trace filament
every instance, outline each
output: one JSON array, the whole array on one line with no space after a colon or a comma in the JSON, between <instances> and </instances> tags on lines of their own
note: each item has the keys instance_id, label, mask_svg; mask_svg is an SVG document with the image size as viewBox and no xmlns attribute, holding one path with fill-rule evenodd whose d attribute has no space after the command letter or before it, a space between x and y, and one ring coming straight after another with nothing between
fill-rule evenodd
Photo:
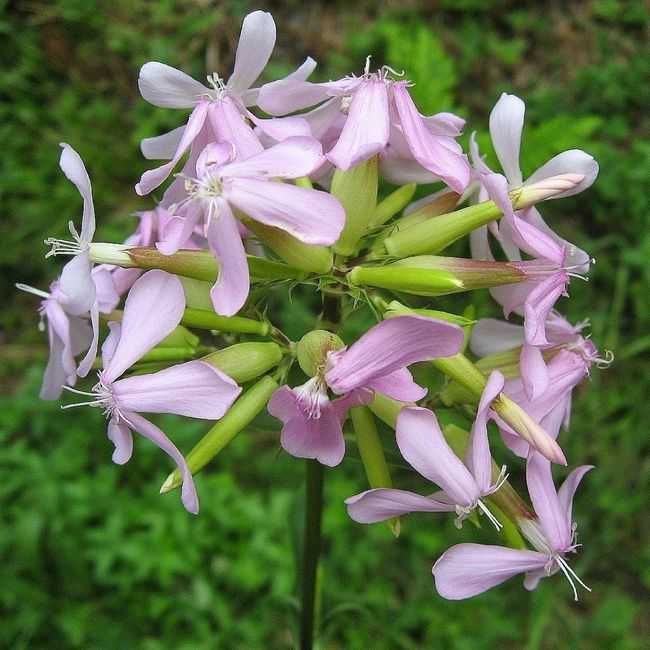
<instances>
[{"instance_id":1,"label":"filament","mask_svg":"<svg viewBox=\"0 0 650 650\"><path fill-rule=\"evenodd\" d=\"M491 512L487 506L479 499L477 502L477 505L482 512L494 526L498 532L503 526L496 518Z\"/></svg>"},{"instance_id":2,"label":"filament","mask_svg":"<svg viewBox=\"0 0 650 650\"><path fill-rule=\"evenodd\" d=\"M41 290L22 283L16 283L15 287L20 290L34 295L48 300L51 296L51 294Z\"/></svg>"}]
</instances>

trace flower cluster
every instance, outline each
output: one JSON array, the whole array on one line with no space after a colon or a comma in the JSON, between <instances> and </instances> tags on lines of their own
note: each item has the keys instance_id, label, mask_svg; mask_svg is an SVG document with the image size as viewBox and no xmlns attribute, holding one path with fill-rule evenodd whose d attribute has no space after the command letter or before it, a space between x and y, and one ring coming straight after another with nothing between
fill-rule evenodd
<instances>
[{"instance_id":1,"label":"flower cluster","mask_svg":"<svg viewBox=\"0 0 650 650\"><path fill-rule=\"evenodd\" d=\"M138 214L137 229L121 244L97 242L91 182L79 154L64 143L59 166L84 199L80 230L70 223L71 241L48 239L49 254L71 256L48 292L17 284L42 299L39 311L47 326L50 354L40 397L58 400L64 389L86 398L80 403L101 408L107 418L114 462L124 464L132 455L134 430L161 448L177 465L160 492L181 487L182 503L193 514L200 508L193 477L264 409L282 423L279 443L287 453L335 468L346 456L346 441L355 440L370 488L345 500L351 519L366 524L388 520L396 533L400 516L413 512L453 513L457 527L484 517L493 525L498 544L459 544L444 552L432 569L438 593L449 600L471 597L523 572L525 588L533 590L541 578L562 571L577 598L576 584L586 588L566 560L578 547L571 509L575 490L590 466L575 468L556 492L551 464L568 465L558 434L569 428L573 390L597 367L611 363L583 333L588 321L573 326L555 308L574 277L585 278L591 261L585 252L557 235L540 214L539 203L584 191L595 181L599 167L592 157L578 149L560 153L524 180L518 163L525 103L513 95L502 94L490 116L489 131L503 174L491 170L482 158L472 133L467 156L458 140L466 123L451 112L424 117L413 103L405 74L384 66L374 71L368 58L361 74L319 84L308 80L317 64L310 58L286 78L255 87L276 43L272 15L258 10L244 19L233 71L227 81L214 72L205 85L160 62L145 63L139 74L141 96L155 106L189 110L187 121L173 131L141 142L144 157L165 162L143 174L134 191L145 197L170 180L154 207ZM276 290L300 285L319 294L324 308L308 334L294 342L264 316L267 298ZM488 288L507 320L469 318L433 309L430 298ZM396 449L417 474L438 488L425 495L393 487L376 418L395 432ZM211 421L213 426L186 456L145 414L168 413ZM488 423L500 436L511 467L525 461L528 501L519 496L491 455ZM365 308L378 322L353 342L339 339L339 325L355 310ZM432 407L440 403L476 413L470 430L440 424ZM408 369L415 364L443 373L445 385L431 392ZM439 254L460 238L469 237L471 258L446 257ZM95 368L97 382L87 391L74 386ZM412 201L419 185L436 184L435 192Z\"/></svg>"}]
</instances>

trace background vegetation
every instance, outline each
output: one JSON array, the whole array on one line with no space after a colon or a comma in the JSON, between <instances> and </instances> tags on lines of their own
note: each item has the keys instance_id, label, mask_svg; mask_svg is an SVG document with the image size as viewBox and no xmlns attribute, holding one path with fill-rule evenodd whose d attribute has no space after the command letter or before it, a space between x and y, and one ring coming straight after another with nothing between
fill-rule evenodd
<instances>
[{"instance_id":1,"label":"background vegetation","mask_svg":"<svg viewBox=\"0 0 650 650\"><path fill-rule=\"evenodd\" d=\"M451 540L476 538L475 529L456 534L449 519L413 515L396 542L385 526L360 527L346 518L342 499L366 487L353 453L338 471L327 473L326 550L322 573L322 647L327 648L644 648L650 639L648 600L650 553L647 530L650 313L648 294L650 275L649 10L644 0L525 3L494 0L251 3L241 0L145 0L0 2L3 66L0 90L0 228L1 336L0 481L0 646L10 648L108 648L179 649L292 647L296 610L293 565L300 519L302 464L279 452L277 434L266 419L241 435L197 481L203 511L197 519L185 514L175 495L159 496L157 488L169 469L160 452L141 440L128 467L113 467L100 413L89 409L61 414L58 405L36 400L46 352L32 297L13 291L15 280L46 287L59 265L43 258L42 238L64 234L66 221L79 213L78 196L58 171L58 142L65 139L81 152L92 175L101 239L120 242L131 227L130 213L147 205L131 189L146 164L138 153L138 140L179 124L183 114L155 109L139 99L136 82L139 65L155 58L200 77L208 70L229 71L242 15L261 6L275 13L279 41L267 78L285 73L309 53L322 63L316 75L323 80L361 69L366 53L407 72L422 112L456 109L484 139L488 114L501 91L515 92L527 100L527 126L523 150L525 172L565 148L582 147L599 158L602 174L589 192L545 209L552 225L597 257L589 286L573 282L571 300L561 304L573 321L590 317L594 341L616 353L616 362L608 371L595 371L576 398L572 427L563 442L571 460L597 465L579 493L576 510L584 545L576 568L594 590L575 605L562 578L545 581L534 594L526 594L517 579L471 602L444 602L433 590L429 567ZM273 310L295 336L309 327L307 306L314 296L299 297L290 306L280 294ZM165 422L182 449L189 449L206 426L168 418ZM481 297L481 316L494 309Z\"/></svg>"}]
</instances>

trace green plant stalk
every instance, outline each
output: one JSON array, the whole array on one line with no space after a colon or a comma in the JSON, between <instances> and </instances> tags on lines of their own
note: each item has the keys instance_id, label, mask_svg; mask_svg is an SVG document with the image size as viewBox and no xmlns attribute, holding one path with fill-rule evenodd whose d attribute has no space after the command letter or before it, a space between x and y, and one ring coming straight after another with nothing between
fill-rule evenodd
<instances>
[{"instance_id":1,"label":"green plant stalk","mask_svg":"<svg viewBox=\"0 0 650 650\"><path fill-rule=\"evenodd\" d=\"M189 308L185 310L181 323L186 326L194 328L246 334L256 334L262 336L266 336L270 334L271 330L271 325L267 322L259 321L238 316L228 317L220 316L216 313L203 310Z\"/></svg>"},{"instance_id":2,"label":"green plant stalk","mask_svg":"<svg viewBox=\"0 0 650 650\"><path fill-rule=\"evenodd\" d=\"M316 609L317 593L318 563L321 550L321 525L323 500L324 467L317 460L309 459L305 461L306 479L305 517L301 574L300 650L312 650L313 646L315 622L317 616Z\"/></svg>"},{"instance_id":3,"label":"green plant stalk","mask_svg":"<svg viewBox=\"0 0 650 650\"><path fill-rule=\"evenodd\" d=\"M369 225L373 228L383 225L392 217L404 208L411 200L417 187L416 183L411 183L398 188L377 204L376 208Z\"/></svg>"},{"instance_id":4,"label":"green plant stalk","mask_svg":"<svg viewBox=\"0 0 650 650\"><path fill-rule=\"evenodd\" d=\"M265 373L279 364L283 356L281 347L273 342L242 342L214 352L202 358L201 360L214 366L240 384L247 382Z\"/></svg>"}]
</instances>

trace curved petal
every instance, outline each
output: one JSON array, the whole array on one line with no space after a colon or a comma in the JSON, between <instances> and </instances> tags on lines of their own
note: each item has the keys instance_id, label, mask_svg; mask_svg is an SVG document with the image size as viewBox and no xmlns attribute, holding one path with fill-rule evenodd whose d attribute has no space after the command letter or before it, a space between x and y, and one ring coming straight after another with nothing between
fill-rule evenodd
<instances>
[{"instance_id":1,"label":"curved petal","mask_svg":"<svg viewBox=\"0 0 650 650\"><path fill-rule=\"evenodd\" d=\"M258 10L248 14L244 19L235 56L234 70L227 83L227 88L236 95L240 96L252 86L266 66L274 48L276 37L276 26L270 13Z\"/></svg>"},{"instance_id":2,"label":"curved petal","mask_svg":"<svg viewBox=\"0 0 650 650\"><path fill-rule=\"evenodd\" d=\"M84 378L90 371L96 358L99 339L99 311L96 303L90 308L90 317L92 329L92 339L86 355L79 364L77 371L77 375Z\"/></svg>"},{"instance_id":3,"label":"curved petal","mask_svg":"<svg viewBox=\"0 0 650 650\"><path fill-rule=\"evenodd\" d=\"M221 177L258 176L267 176L277 178L293 179L309 175L323 163L322 147L319 141L311 137L294 136L290 137L254 156L243 161L235 162L224 166L220 171Z\"/></svg>"},{"instance_id":4,"label":"curved petal","mask_svg":"<svg viewBox=\"0 0 650 650\"><path fill-rule=\"evenodd\" d=\"M344 394L354 389L366 386L370 381L382 377L416 362L454 355L459 351L463 341L463 330L458 326L438 320L412 315L403 315L383 321L373 327L343 353L333 358L332 367L326 372L326 380L331 389L338 394Z\"/></svg>"},{"instance_id":5,"label":"curved petal","mask_svg":"<svg viewBox=\"0 0 650 650\"><path fill-rule=\"evenodd\" d=\"M184 506L191 514L197 514L199 509L198 498L193 480L192 475L182 454L167 436L164 432L151 422L136 413L127 412L123 414L126 421L131 427L139 433L153 442L173 459L183 479L181 493L181 498Z\"/></svg>"},{"instance_id":6,"label":"curved petal","mask_svg":"<svg viewBox=\"0 0 650 650\"><path fill-rule=\"evenodd\" d=\"M230 142L235 148L236 160L244 160L263 151L263 146L251 127L246 121L240 109L231 98L226 97L211 103L209 111L209 119L216 141L223 141Z\"/></svg>"},{"instance_id":7,"label":"curved petal","mask_svg":"<svg viewBox=\"0 0 650 650\"><path fill-rule=\"evenodd\" d=\"M76 316L84 315L91 310L96 300L96 290L92 275L92 265L87 251L82 251L64 265L59 280L59 287L65 298L61 300L66 312Z\"/></svg>"},{"instance_id":8,"label":"curved petal","mask_svg":"<svg viewBox=\"0 0 650 650\"><path fill-rule=\"evenodd\" d=\"M420 386L414 381L410 371L406 368L402 368L386 375L373 379L366 384L367 388L383 393L393 399L404 402L415 402L423 398L427 393L427 389Z\"/></svg>"},{"instance_id":9,"label":"curved petal","mask_svg":"<svg viewBox=\"0 0 650 650\"><path fill-rule=\"evenodd\" d=\"M592 185L598 175L599 167L598 163L592 156L581 150L573 150L565 151L555 156L532 174L526 181L524 185L530 185L551 177L567 173L576 173L584 175L584 179L574 187L564 192L554 195L548 198L556 199L577 194L583 191Z\"/></svg>"},{"instance_id":10,"label":"curved petal","mask_svg":"<svg viewBox=\"0 0 650 650\"><path fill-rule=\"evenodd\" d=\"M227 375L207 363L196 360L173 366L151 374L137 375L116 381L112 388L114 397L121 409L141 413L168 413L209 420L218 420L224 415L241 392L241 388Z\"/></svg>"},{"instance_id":11,"label":"curved petal","mask_svg":"<svg viewBox=\"0 0 650 650\"><path fill-rule=\"evenodd\" d=\"M97 306L101 313L108 314L116 308L120 300L120 296L114 281L114 275L119 267L112 267L108 265L100 265L94 267L91 272L91 276L95 285Z\"/></svg>"},{"instance_id":12,"label":"curved petal","mask_svg":"<svg viewBox=\"0 0 650 650\"><path fill-rule=\"evenodd\" d=\"M375 523L413 512L447 512L454 511L454 505L439 502L429 497L398 489L379 488L366 491L345 500L349 516L356 522L366 524Z\"/></svg>"},{"instance_id":13,"label":"curved petal","mask_svg":"<svg viewBox=\"0 0 650 650\"><path fill-rule=\"evenodd\" d=\"M120 421L113 417L109 420L107 428L107 436L114 445L115 448L112 455L112 461L117 464L122 465L128 462L132 456L133 448L133 438L130 429L124 421Z\"/></svg>"},{"instance_id":14,"label":"curved petal","mask_svg":"<svg viewBox=\"0 0 650 650\"><path fill-rule=\"evenodd\" d=\"M417 161L411 158L404 158L390 155L380 155L380 171L382 176L387 182L397 185L402 185L410 183L425 184L429 184L441 181L440 177L435 175L425 168Z\"/></svg>"},{"instance_id":15,"label":"curved petal","mask_svg":"<svg viewBox=\"0 0 650 650\"><path fill-rule=\"evenodd\" d=\"M524 389L528 398L533 401L546 391L549 383L549 375L547 367L543 357L542 351L539 347L528 345L523 345L520 356L520 372Z\"/></svg>"},{"instance_id":16,"label":"curved petal","mask_svg":"<svg viewBox=\"0 0 650 650\"><path fill-rule=\"evenodd\" d=\"M547 556L536 551L512 549L499 546L465 543L453 546L442 555L435 564L432 570L437 591L443 597L450 600L460 600L480 594L504 582L517 574L543 569L548 560Z\"/></svg>"},{"instance_id":17,"label":"curved petal","mask_svg":"<svg viewBox=\"0 0 650 650\"><path fill-rule=\"evenodd\" d=\"M473 477L465 465L454 453L444 438L434 413L427 409L416 407L409 407L401 410L397 418L396 429L396 437L398 446L402 455L413 468L425 478L441 487L455 505L473 506L481 495Z\"/></svg>"},{"instance_id":18,"label":"curved petal","mask_svg":"<svg viewBox=\"0 0 650 650\"><path fill-rule=\"evenodd\" d=\"M60 143L62 150L59 162L60 167L66 176L77 188L83 200L82 224L80 234L81 241L87 243L92 241L95 231L95 216L91 184L87 171L81 158L77 152L69 145L65 143Z\"/></svg>"},{"instance_id":19,"label":"curved petal","mask_svg":"<svg viewBox=\"0 0 650 650\"><path fill-rule=\"evenodd\" d=\"M566 512L559 500L553 481L550 461L537 452L532 450L528 458L526 468L526 480L528 491L533 507L550 546L555 551L562 552L571 544L571 524L567 521Z\"/></svg>"},{"instance_id":20,"label":"curved petal","mask_svg":"<svg viewBox=\"0 0 650 650\"><path fill-rule=\"evenodd\" d=\"M61 395L64 386L67 382L67 373L65 367L71 363L74 367L74 359L68 359L67 365L64 360L64 355L70 356L63 341L48 323L49 353L48 363L45 370L39 395L40 399L45 400L57 400Z\"/></svg>"},{"instance_id":21,"label":"curved petal","mask_svg":"<svg viewBox=\"0 0 650 650\"><path fill-rule=\"evenodd\" d=\"M347 80L342 80L338 82L320 83L313 83L298 79L283 79L262 86L258 95L258 106L263 110L271 115L283 115L314 106L319 103L353 89L358 83L352 84Z\"/></svg>"},{"instance_id":22,"label":"curved petal","mask_svg":"<svg viewBox=\"0 0 650 650\"><path fill-rule=\"evenodd\" d=\"M110 321L108 324L109 334L107 335L101 348L102 364L105 368L109 365L119 342L121 334L121 322Z\"/></svg>"},{"instance_id":23,"label":"curved petal","mask_svg":"<svg viewBox=\"0 0 650 650\"><path fill-rule=\"evenodd\" d=\"M224 316L231 316L237 313L244 305L248 296L250 288L249 272L246 254L236 220L225 200L220 207L220 213L210 220L207 232L209 246L219 262L219 272L218 277L210 292L212 303L216 312Z\"/></svg>"},{"instance_id":24,"label":"curved petal","mask_svg":"<svg viewBox=\"0 0 650 650\"><path fill-rule=\"evenodd\" d=\"M303 63L294 71L279 81L304 81L310 76L317 66L317 62L310 57L307 57ZM243 93L242 100L245 106L255 106L258 102L260 88L251 88Z\"/></svg>"},{"instance_id":25,"label":"curved petal","mask_svg":"<svg viewBox=\"0 0 650 650\"><path fill-rule=\"evenodd\" d=\"M561 508L564 512L569 527L572 527L572 506L575 493L580 483L587 472L595 467L591 465L584 465L575 469L570 473L562 484L558 491L558 498Z\"/></svg>"},{"instance_id":26,"label":"curved petal","mask_svg":"<svg viewBox=\"0 0 650 650\"><path fill-rule=\"evenodd\" d=\"M336 198L326 192L300 187L286 183L244 178L231 178L224 186L224 195L230 203L253 219L263 224L282 229L301 241L309 244L322 245L330 245L336 242L345 224L345 211Z\"/></svg>"},{"instance_id":27,"label":"curved petal","mask_svg":"<svg viewBox=\"0 0 650 650\"><path fill-rule=\"evenodd\" d=\"M273 142L280 142L291 137L311 137L311 129L308 122L301 116L295 116L268 118L258 118L253 113L247 112L248 117L257 128Z\"/></svg>"},{"instance_id":28,"label":"curved petal","mask_svg":"<svg viewBox=\"0 0 650 650\"><path fill-rule=\"evenodd\" d=\"M492 402L504 388L504 376L496 369L491 373L481 396L476 415L472 428L465 457L465 464L473 476L482 494L489 493L492 483L492 462L487 431L487 423Z\"/></svg>"},{"instance_id":29,"label":"curved petal","mask_svg":"<svg viewBox=\"0 0 650 650\"><path fill-rule=\"evenodd\" d=\"M537 285L525 299L524 308L524 324L526 343L537 346L547 344L545 329L545 324L547 317L560 297L565 294L568 277L564 272L558 272Z\"/></svg>"},{"instance_id":30,"label":"curved petal","mask_svg":"<svg viewBox=\"0 0 650 650\"><path fill-rule=\"evenodd\" d=\"M161 135L143 139L140 144L141 151L145 158L151 160L168 160L172 158L182 138L186 126L183 125Z\"/></svg>"},{"instance_id":31,"label":"curved petal","mask_svg":"<svg viewBox=\"0 0 650 650\"><path fill-rule=\"evenodd\" d=\"M182 248L187 247L196 227L203 216L201 206L197 204L188 206L189 207L183 210L184 214L171 217L164 226L160 230L156 247L164 255L172 255Z\"/></svg>"},{"instance_id":32,"label":"curved petal","mask_svg":"<svg viewBox=\"0 0 650 650\"><path fill-rule=\"evenodd\" d=\"M486 318L478 321L473 327L470 342L470 349L476 356L481 357L513 349L522 345L524 341L524 330L522 326L496 319Z\"/></svg>"},{"instance_id":33,"label":"curved petal","mask_svg":"<svg viewBox=\"0 0 650 650\"><path fill-rule=\"evenodd\" d=\"M185 308L185 298L182 284L177 277L159 270L151 270L142 275L133 285L126 300L121 323L121 336L110 362L103 372L103 379L107 382L113 382L146 353L171 333L180 322Z\"/></svg>"},{"instance_id":34,"label":"curved petal","mask_svg":"<svg viewBox=\"0 0 650 650\"><path fill-rule=\"evenodd\" d=\"M428 130L434 135L443 135L451 137L456 137L461 135L466 122L464 119L450 112L442 112L429 116L422 116L422 119Z\"/></svg>"},{"instance_id":35,"label":"curved petal","mask_svg":"<svg viewBox=\"0 0 650 650\"><path fill-rule=\"evenodd\" d=\"M490 113L489 128L494 149L507 179L511 186L518 186L522 184L523 178L519 164L520 148L525 112L525 104L518 96L503 93Z\"/></svg>"},{"instance_id":36,"label":"curved petal","mask_svg":"<svg viewBox=\"0 0 650 650\"><path fill-rule=\"evenodd\" d=\"M192 108L199 102L201 97L210 92L208 88L181 71L162 63L153 61L144 64L140 70L138 81L138 87L143 98L152 105L165 108Z\"/></svg>"}]
</instances>

